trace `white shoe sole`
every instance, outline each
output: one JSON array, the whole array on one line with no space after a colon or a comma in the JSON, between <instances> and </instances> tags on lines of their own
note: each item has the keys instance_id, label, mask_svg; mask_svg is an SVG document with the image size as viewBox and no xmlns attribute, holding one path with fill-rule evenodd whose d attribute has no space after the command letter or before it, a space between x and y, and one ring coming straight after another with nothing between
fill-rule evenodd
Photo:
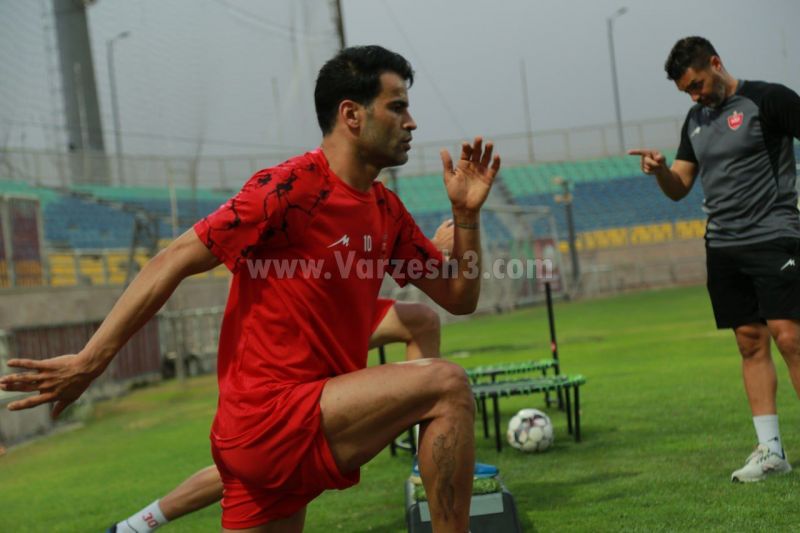
<instances>
[{"instance_id":1,"label":"white shoe sole","mask_svg":"<svg viewBox=\"0 0 800 533\"><path fill-rule=\"evenodd\" d=\"M734 474L731 478L731 481L735 483L750 483L759 482L763 481L769 477L775 475L790 473L792 469L790 465L787 469L783 470L776 470L772 469L765 472L761 477L753 478L742 478L738 477Z\"/></svg>"}]
</instances>

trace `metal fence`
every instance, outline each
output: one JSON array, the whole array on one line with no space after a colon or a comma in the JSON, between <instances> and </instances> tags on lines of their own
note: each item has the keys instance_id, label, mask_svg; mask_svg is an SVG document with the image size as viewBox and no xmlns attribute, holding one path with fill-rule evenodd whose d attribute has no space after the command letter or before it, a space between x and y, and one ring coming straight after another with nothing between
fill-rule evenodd
<instances>
[{"instance_id":1,"label":"metal fence","mask_svg":"<svg viewBox=\"0 0 800 533\"><path fill-rule=\"evenodd\" d=\"M679 140L683 117L663 117L626 123L623 128L630 146L620 147L617 138L617 124L603 124L574 128L539 131L532 134L518 133L486 136L496 143L497 153L502 155L504 167L543 162L555 162L597 158L621 155L624 149L643 146L664 149L675 147ZM414 143L410 155L409 162L400 169L399 173L405 177L439 172L441 168L440 148L458 151L464 138L431 142Z\"/></svg>"},{"instance_id":2,"label":"metal fence","mask_svg":"<svg viewBox=\"0 0 800 533\"><path fill-rule=\"evenodd\" d=\"M481 233L482 245L481 270L477 272L481 280L481 292L476 313L487 314L506 311L543 302L545 298L545 282L549 282L558 296L563 296L572 288L564 274L561 251L554 217L550 208L546 207L490 205L482 209ZM468 317L451 316L411 283L402 288L388 277L384 282L381 292L384 297L410 302L423 302L429 304L438 314L443 323L461 320ZM492 234L492 228L499 221L504 228L503 234Z\"/></svg>"},{"instance_id":3,"label":"metal fence","mask_svg":"<svg viewBox=\"0 0 800 533\"><path fill-rule=\"evenodd\" d=\"M94 184L143 187L147 186L164 187L171 183L182 188L238 189L245 180L256 171L282 161L298 153L287 151L231 156L173 157L146 155L124 155L120 157L88 151L70 153L10 148L2 148L0 152L0 178L23 181L31 184L64 187L83 184ZM618 144L615 124L601 124L576 128L539 131L532 134L516 133L491 136L503 158L506 165L572 160L619 155L623 150ZM666 117L626 123L624 127L625 136L638 146L673 147L677 144L682 118ZM414 143L409 162L400 169L400 175L411 176L439 172L441 168L439 153L441 147L456 151L464 139L448 139L439 141Z\"/></svg>"}]
</instances>

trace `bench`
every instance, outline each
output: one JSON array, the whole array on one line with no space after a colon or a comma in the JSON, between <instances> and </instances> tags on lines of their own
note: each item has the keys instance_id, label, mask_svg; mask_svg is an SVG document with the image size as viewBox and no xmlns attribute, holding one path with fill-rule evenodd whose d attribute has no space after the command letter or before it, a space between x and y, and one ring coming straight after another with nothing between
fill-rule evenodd
<instances>
[{"instance_id":1,"label":"bench","mask_svg":"<svg viewBox=\"0 0 800 533\"><path fill-rule=\"evenodd\" d=\"M544 376L550 368L558 369L558 362L554 359L543 359L541 360L499 364L480 366L466 369L467 375L475 385L481 378L489 377L493 383L499 375L516 374L541 371Z\"/></svg>"},{"instance_id":2,"label":"bench","mask_svg":"<svg viewBox=\"0 0 800 533\"><path fill-rule=\"evenodd\" d=\"M472 384L472 390L475 400L484 406L484 424L485 434L488 438L487 424L486 420L487 416L485 406L487 398L492 400L496 448L498 452L502 450L502 440L500 428L500 418L499 401L500 397L552 392L559 394L563 393L568 432L573 435L576 442L580 442L581 438L580 429L580 401L579 386L586 383L586 379L581 375L568 376L564 375L556 375L496 382Z\"/></svg>"},{"instance_id":3,"label":"bench","mask_svg":"<svg viewBox=\"0 0 800 533\"><path fill-rule=\"evenodd\" d=\"M560 374L558 361L555 359L542 359L511 363L505 363L475 367L466 370L467 375L471 381L473 385L478 384L481 379L486 377L490 378L492 383L496 382L498 376L530 373L539 371L543 376L547 376L547 372L552 368L557 376ZM486 406L486 397L478 401L478 409L482 416L484 437L488 438L489 434L487 413ZM558 399L558 408L563 410L564 403L561 391L557 391ZM550 397L550 390L545 390L545 403L549 408L552 404Z\"/></svg>"}]
</instances>

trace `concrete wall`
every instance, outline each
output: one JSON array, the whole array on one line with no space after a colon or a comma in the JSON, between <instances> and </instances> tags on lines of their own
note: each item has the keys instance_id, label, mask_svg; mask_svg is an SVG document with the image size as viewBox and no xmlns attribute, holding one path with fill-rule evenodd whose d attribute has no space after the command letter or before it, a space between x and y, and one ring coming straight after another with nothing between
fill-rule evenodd
<instances>
[{"instance_id":1,"label":"concrete wall","mask_svg":"<svg viewBox=\"0 0 800 533\"><path fill-rule=\"evenodd\" d=\"M25 326L102 320L108 313L122 292L122 287L43 287L39 288L11 289L0 291L0 329L8 329ZM225 305L229 280L225 278L186 279L179 287L164 307L168 310L174 310Z\"/></svg>"},{"instance_id":2,"label":"concrete wall","mask_svg":"<svg viewBox=\"0 0 800 533\"><path fill-rule=\"evenodd\" d=\"M641 245L580 252L581 281L578 294L583 297L678 285L703 284L706 280L705 255L705 243L703 239L689 239L646 245Z\"/></svg>"}]
</instances>

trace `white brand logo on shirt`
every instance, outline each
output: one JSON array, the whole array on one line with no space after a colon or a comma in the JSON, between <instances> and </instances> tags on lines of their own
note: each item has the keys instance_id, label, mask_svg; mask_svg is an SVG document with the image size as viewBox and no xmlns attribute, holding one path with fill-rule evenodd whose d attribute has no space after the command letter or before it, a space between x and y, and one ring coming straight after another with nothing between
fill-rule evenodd
<instances>
[{"instance_id":1,"label":"white brand logo on shirt","mask_svg":"<svg viewBox=\"0 0 800 533\"><path fill-rule=\"evenodd\" d=\"M793 259L789 259L781 268L780 270L782 271L789 267L793 267L796 266L795 260Z\"/></svg>"},{"instance_id":2,"label":"white brand logo on shirt","mask_svg":"<svg viewBox=\"0 0 800 533\"><path fill-rule=\"evenodd\" d=\"M701 132L701 127L699 126L697 126L692 132L690 135L690 138L692 138L697 135Z\"/></svg>"},{"instance_id":3,"label":"white brand logo on shirt","mask_svg":"<svg viewBox=\"0 0 800 533\"><path fill-rule=\"evenodd\" d=\"M348 248L350 239L349 237L346 233L344 236L337 241L329 245L328 248L331 248L337 245L341 244Z\"/></svg>"}]
</instances>

